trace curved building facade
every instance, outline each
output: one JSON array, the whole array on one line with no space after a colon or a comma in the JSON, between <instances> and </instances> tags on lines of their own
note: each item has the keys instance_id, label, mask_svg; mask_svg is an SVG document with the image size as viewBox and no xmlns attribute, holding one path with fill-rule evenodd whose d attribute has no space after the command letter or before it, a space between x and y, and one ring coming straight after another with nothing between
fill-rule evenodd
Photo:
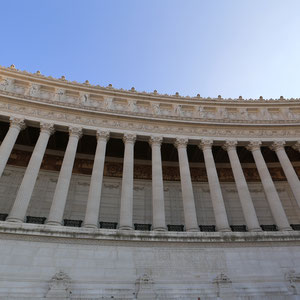
<instances>
[{"instance_id":1,"label":"curved building facade","mask_svg":"<svg viewBox=\"0 0 300 300\"><path fill-rule=\"evenodd\" d=\"M88 81L82 84L44 76L39 72L32 74L12 67L0 67L0 238L0 278L0 299L153 299L294 300L300 298L300 99L234 99L191 97L142 92L90 85Z\"/></svg>"}]
</instances>

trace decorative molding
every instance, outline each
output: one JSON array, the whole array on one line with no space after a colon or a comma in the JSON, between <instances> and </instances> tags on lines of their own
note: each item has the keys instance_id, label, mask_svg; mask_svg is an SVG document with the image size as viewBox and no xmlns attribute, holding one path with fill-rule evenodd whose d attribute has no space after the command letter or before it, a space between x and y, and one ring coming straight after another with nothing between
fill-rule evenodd
<instances>
[{"instance_id":1,"label":"decorative molding","mask_svg":"<svg viewBox=\"0 0 300 300\"><path fill-rule=\"evenodd\" d=\"M250 141L250 142L246 147L246 149L252 152L253 151L260 150L260 148L262 143L261 141L257 141L253 140L254 141Z\"/></svg>"},{"instance_id":2,"label":"decorative molding","mask_svg":"<svg viewBox=\"0 0 300 300\"><path fill-rule=\"evenodd\" d=\"M225 144L223 145L222 146L222 147L225 151L234 150L236 149L236 146L238 142L235 140L226 140Z\"/></svg>"},{"instance_id":3,"label":"decorative molding","mask_svg":"<svg viewBox=\"0 0 300 300\"><path fill-rule=\"evenodd\" d=\"M180 137L181 138L176 138L176 141L175 139L174 145L177 149L182 148L186 148L188 143L188 138Z\"/></svg>"},{"instance_id":4,"label":"decorative molding","mask_svg":"<svg viewBox=\"0 0 300 300\"><path fill-rule=\"evenodd\" d=\"M163 137L161 136L154 136L152 135L149 140L149 144L152 146L161 146L163 139Z\"/></svg>"},{"instance_id":5,"label":"decorative molding","mask_svg":"<svg viewBox=\"0 0 300 300\"><path fill-rule=\"evenodd\" d=\"M69 299L71 294L70 286L71 280L71 279L67 274L62 271L60 271L54 275L51 279L49 283L49 289L47 293L45 298L52 299Z\"/></svg>"},{"instance_id":6,"label":"decorative molding","mask_svg":"<svg viewBox=\"0 0 300 300\"><path fill-rule=\"evenodd\" d=\"M300 273L296 273L296 271L294 270L289 270L285 275L285 279L288 283L288 287L292 294L297 295L300 291Z\"/></svg>"},{"instance_id":7,"label":"decorative molding","mask_svg":"<svg viewBox=\"0 0 300 300\"><path fill-rule=\"evenodd\" d=\"M218 284L222 283L223 284L232 283L228 276L223 273L220 273L213 281L213 283L217 283Z\"/></svg>"},{"instance_id":8,"label":"decorative molding","mask_svg":"<svg viewBox=\"0 0 300 300\"><path fill-rule=\"evenodd\" d=\"M125 133L123 137L123 141L125 144L128 143L132 143L134 144L136 140L136 134Z\"/></svg>"},{"instance_id":9,"label":"decorative molding","mask_svg":"<svg viewBox=\"0 0 300 300\"><path fill-rule=\"evenodd\" d=\"M202 151L209 149L211 149L213 144L213 140L209 139L202 139L200 143L198 145L199 148L203 150Z\"/></svg>"},{"instance_id":10,"label":"decorative molding","mask_svg":"<svg viewBox=\"0 0 300 300\"><path fill-rule=\"evenodd\" d=\"M300 121L299 109L294 104L295 99L291 99L289 103L284 99L272 102L271 100L267 102L263 99L252 101L241 99L227 99L225 103L223 98L219 97L217 99L193 97L182 97L178 95L165 97L156 93L138 93L134 90L126 91L120 89L121 96L111 96L103 95L103 93L112 92L112 88L101 88L101 90L95 90L95 87L85 83L78 87L65 80L52 80L47 79L45 83L36 83L31 80L35 80L32 75L25 78L23 83L29 87L25 88L21 86L12 78L8 77L2 77L0 84L1 93L19 96L22 95L25 100L33 100L40 103L55 104L65 108L72 107L83 108L90 111L109 112L114 112L120 115L137 115L153 118L157 118L176 121L181 120L225 124L234 124L237 122L247 124L255 124L259 123L268 124L286 124ZM127 106L116 105L114 99L120 97L127 101ZM95 94L104 100L103 102L99 100L91 100L90 94ZM140 98L144 104L140 104L136 99L132 99L133 95ZM162 109L161 106L165 103L173 108ZM65 88L59 86L62 82L66 85ZM39 82L42 79L39 73ZM203 104L197 103L200 99ZM147 108L140 106L146 104ZM191 101L186 103L187 98ZM82 87L87 90L83 92ZM207 100L214 100L209 103ZM67 96L67 91L71 92ZM171 103L175 100L176 104ZM181 103L177 101L185 101ZM239 106L236 107L237 102Z\"/></svg>"},{"instance_id":11,"label":"decorative molding","mask_svg":"<svg viewBox=\"0 0 300 300\"><path fill-rule=\"evenodd\" d=\"M135 289L136 299L141 300L153 300L157 299L154 289L154 283L152 278L146 273L145 273L136 280L136 285Z\"/></svg>"},{"instance_id":12,"label":"decorative molding","mask_svg":"<svg viewBox=\"0 0 300 300\"><path fill-rule=\"evenodd\" d=\"M15 127L20 130L22 130L26 128L26 125L24 121L24 118L20 118L12 116L11 118L10 116L10 127Z\"/></svg>"},{"instance_id":13,"label":"decorative molding","mask_svg":"<svg viewBox=\"0 0 300 300\"><path fill-rule=\"evenodd\" d=\"M280 150L284 149L286 143L284 142L286 141L275 141L269 148L274 151Z\"/></svg>"},{"instance_id":14,"label":"decorative molding","mask_svg":"<svg viewBox=\"0 0 300 300\"><path fill-rule=\"evenodd\" d=\"M297 141L292 147L293 149L300 152L300 141Z\"/></svg>"},{"instance_id":15,"label":"decorative molding","mask_svg":"<svg viewBox=\"0 0 300 300\"><path fill-rule=\"evenodd\" d=\"M110 136L110 132L105 130L97 130L96 135L98 141L102 140L107 141L109 140Z\"/></svg>"},{"instance_id":16,"label":"decorative molding","mask_svg":"<svg viewBox=\"0 0 300 300\"><path fill-rule=\"evenodd\" d=\"M69 129L69 133L70 137L73 136L78 138L79 139L81 138L82 134L82 128L80 127L76 127L70 126Z\"/></svg>"},{"instance_id":17,"label":"decorative molding","mask_svg":"<svg viewBox=\"0 0 300 300\"><path fill-rule=\"evenodd\" d=\"M149 93L141 93L134 91L117 90L110 86L106 88L90 85L85 83L81 84L68 81L64 78L58 79L46 77L39 73L32 74L15 69L0 67L0 108L3 113L20 117L24 117L29 120L54 122L55 124L66 123L76 127L88 126L95 130L99 128L110 130L127 131L164 135L204 137L212 138L219 137L239 139L247 137L252 138L294 138L300 136L300 111L299 107L300 99L288 99L271 100L267 101L262 98L256 100L232 99L214 98L190 97L182 97L178 95L161 95L157 92ZM119 118L111 118L112 114Z\"/></svg>"},{"instance_id":18,"label":"decorative molding","mask_svg":"<svg viewBox=\"0 0 300 300\"><path fill-rule=\"evenodd\" d=\"M49 134L50 135L52 135L53 134L55 130L54 128L54 124L52 123L41 122L40 125L40 130L41 132L45 132Z\"/></svg>"}]
</instances>

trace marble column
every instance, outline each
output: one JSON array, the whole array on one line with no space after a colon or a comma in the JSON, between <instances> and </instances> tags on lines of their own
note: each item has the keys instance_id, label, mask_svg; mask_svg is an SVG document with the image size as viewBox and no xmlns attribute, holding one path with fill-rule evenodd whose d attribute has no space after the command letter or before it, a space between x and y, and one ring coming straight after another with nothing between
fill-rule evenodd
<instances>
[{"instance_id":1,"label":"marble column","mask_svg":"<svg viewBox=\"0 0 300 300\"><path fill-rule=\"evenodd\" d=\"M123 140L125 145L124 156L123 168L122 185L121 193L120 214L120 220L119 229L125 230L129 230L133 229L133 186L134 164L134 146L136 138L136 134L124 134Z\"/></svg>"},{"instance_id":2,"label":"marble column","mask_svg":"<svg viewBox=\"0 0 300 300\"><path fill-rule=\"evenodd\" d=\"M217 230L224 232L231 231L228 221L220 184L216 169L212 151L212 147L213 141L211 140L202 140L199 145L199 147L203 152L206 169L208 180L213 208L215 217L216 225Z\"/></svg>"},{"instance_id":3,"label":"marble column","mask_svg":"<svg viewBox=\"0 0 300 300\"><path fill-rule=\"evenodd\" d=\"M253 203L248 187L242 168L240 162L236 149L237 141L226 141L225 145L223 145L223 149L227 151L232 169L237 189L241 204L248 231L261 231L261 230Z\"/></svg>"},{"instance_id":4,"label":"marble column","mask_svg":"<svg viewBox=\"0 0 300 300\"><path fill-rule=\"evenodd\" d=\"M95 155L91 180L88 197L86 212L84 222L84 227L94 228L98 228L98 222L100 207L101 192L102 188L103 175L105 159L106 148L107 142L109 138L109 131L102 131L98 130L96 134L97 138L97 146Z\"/></svg>"},{"instance_id":5,"label":"marble column","mask_svg":"<svg viewBox=\"0 0 300 300\"><path fill-rule=\"evenodd\" d=\"M153 230L160 231L166 231L165 212L164 194L163 181L162 167L161 152L161 145L163 138L159 136L151 136L149 143L150 143L152 150L152 200L153 222Z\"/></svg>"},{"instance_id":6,"label":"marble column","mask_svg":"<svg viewBox=\"0 0 300 300\"><path fill-rule=\"evenodd\" d=\"M199 231L199 227L197 219L195 203L190 171L187 153L187 148L188 138L176 138L175 145L178 151L179 165L180 172L181 188L182 190L183 206L185 223L186 231Z\"/></svg>"},{"instance_id":7,"label":"marble column","mask_svg":"<svg viewBox=\"0 0 300 300\"><path fill-rule=\"evenodd\" d=\"M78 142L82 134L82 129L75 127L69 127L69 139L67 147L65 153L63 161L59 175L50 211L48 219L46 223L49 225L62 225L63 216L66 202L74 163L75 159Z\"/></svg>"},{"instance_id":8,"label":"marble column","mask_svg":"<svg viewBox=\"0 0 300 300\"><path fill-rule=\"evenodd\" d=\"M40 168L49 139L51 135L54 131L54 125L47 123L40 123L40 134L27 167L22 181L19 189L14 203L10 213L6 221L15 222L23 222L25 218L26 212L28 208L33 191L38 175Z\"/></svg>"},{"instance_id":9,"label":"marble column","mask_svg":"<svg viewBox=\"0 0 300 300\"><path fill-rule=\"evenodd\" d=\"M15 117L11 117L10 120L10 126L8 131L4 139L1 144L0 149L0 178L5 168L10 155L19 134L21 130L25 129L25 124L24 119Z\"/></svg>"},{"instance_id":10,"label":"marble column","mask_svg":"<svg viewBox=\"0 0 300 300\"><path fill-rule=\"evenodd\" d=\"M287 218L281 202L275 186L268 169L260 149L261 141L252 141L248 144L247 149L251 151L262 183L266 197L268 201L272 214L276 224L280 230L292 230L290 226L289 222Z\"/></svg>"},{"instance_id":11,"label":"marble column","mask_svg":"<svg viewBox=\"0 0 300 300\"><path fill-rule=\"evenodd\" d=\"M284 141L276 141L271 145L270 149L276 152L278 158L286 177L289 184L296 200L298 204L299 207L300 205L300 184L299 179L287 155L284 147L285 143Z\"/></svg>"}]
</instances>

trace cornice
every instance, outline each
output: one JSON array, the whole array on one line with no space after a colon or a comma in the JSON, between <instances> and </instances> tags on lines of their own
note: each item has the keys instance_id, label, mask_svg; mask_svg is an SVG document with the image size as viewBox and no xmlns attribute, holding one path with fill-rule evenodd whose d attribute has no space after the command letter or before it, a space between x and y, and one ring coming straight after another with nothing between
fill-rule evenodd
<instances>
[{"instance_id":1,"label":"cornice","mask_svg":"<svg viewBox=\"0 0 300 300\"><path fill-rule=\"evenodd\" d=\"M300 135L300 130L299 126L282 126L277 128L273 126L268 127L264 126L258 126L255 128L248 126L241 126L235 127L229 124L222 126L213 126L210 124L204 124L196 126L194 124L173 122L168 124L147 121L115 118L104 116L100 117L94 114L79 113L76 111L63 111L59 108L47 107L43 108L39 107L13 103L5 103L0 101L0 105L1 115L7 118L11 116L21 118L25 118L26 122L38 124L42 121L55 123L56 127L63 128L67 128L70 126L79 126L83 127L85 131L90 130L95 131L99 128L110 130L112 133L121 134L119 133L133 132L141 136L149 136L153 134L160 134L167 138L176 138L178 135L187 137L192 140L201 137L212 137L216 140L220 139L222 140L230 138L234 138L240 141L247 140L250 138L256 138L265 140L265 141L283 138L287 141L297 139Z\"/></svg>"},{"instance_id":2,"label":"cornice","mask_svg":"<svg viewBox=\"0 0 300 300\"><path fill-rule=\"evenodd\" d=\"M296 119L286 120L268 120L242 119L241 118L235 119L218 119L211 117L202 118L188 117L169 115L159 115L147 113L143 113L118 109L95 108L91 106L78 105L70 103L62 103L49 99L45 99L38 97L34 97L27 95L4 91L0 89L0 98L9 100L12 99L26 103L31 103L35 105L39 105L52 107L56 107L62 109L75 110L79 112L84 112L95 113L103 115L129 118L134 119L152 120L173 122L180 123L195 124L219 125L248 126L300 126L300 111Z\"/></svg>"},{"instance_id":3,"label":"cornice","mask_svg":"<svg viewBox=\"0 0 300 300\"><path fill-rule=\"evenodd\" d=\"M296 138L300 136L300 99L268 101L264 100L253 101L240 99L232 101L219 98L215 100L188 98L155 95L133 91L127 91L115 90L111 87L94 87L87 83L82 84L69 82L64 79L55 79L46 77L38 73L32 74L12 68L6 68L0 67L0 108L3 115L21 117L34 122L49 121L66 126L77 126L93 130L101 128L112 132L116 131L120 133L131 132L141 135L158 134L166 137L170 136L199 137L269 138Z\"/></svg>"},{"instance_id":4,"label":"cornice","mask_svg":"<svg viewBox=\"0 0 300 300\"><path fill-rule=\"evenodd\" d=\"M51 76L45 76L38 71L35 73L31 73L27 71L16 69L13 64L9 67L0 66L0 76L9 77L21 80L59 87L63 87L67 89L72 89L94 93L104 92L110 95L115 95L136 98L151 98L151 100L156 100L163 101L164 99L171 100L174 102L181 102L183 106L187 104L224 105L232 104L236 105L245 104L250 105L254 104L255 105L287 104L287 103L291 104L295 102L300 103L300 98L291 98L287 99L282 96L278 99L264 99L262 96L258 99L245 99L241 96L238 98L223 98L219 95L218 97L202 97L198 94L197 96L182 96L177 93L173 95L165 94L161 94L156 91L152 92L140 92L133 88L129 90L114 88L111 84L106 87L98 85L93 85L87 80L83 83L67 80L64 75L60 78L55 78Z\"/></svg>"}]
</instances>

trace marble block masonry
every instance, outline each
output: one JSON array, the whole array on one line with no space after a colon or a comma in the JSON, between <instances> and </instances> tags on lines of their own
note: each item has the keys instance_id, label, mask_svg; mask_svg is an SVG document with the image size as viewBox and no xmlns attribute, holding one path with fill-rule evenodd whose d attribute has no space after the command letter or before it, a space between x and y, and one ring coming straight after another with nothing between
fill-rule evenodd
<instances>
[{"instance_id":1,"label":"marble block masonry","mask_svg":"<svg viewBox=\"0 0 300 300\"><path fill-rule=\"evenodd\" d=\"M82 84L45 76L38 72L33 74L12 67L0 67L0 255L0 299L181 299L292 300L300 298L300 99L234 99L191 97L142 92L90 85L88 81Z\"/></svg>"}]
</instances>

